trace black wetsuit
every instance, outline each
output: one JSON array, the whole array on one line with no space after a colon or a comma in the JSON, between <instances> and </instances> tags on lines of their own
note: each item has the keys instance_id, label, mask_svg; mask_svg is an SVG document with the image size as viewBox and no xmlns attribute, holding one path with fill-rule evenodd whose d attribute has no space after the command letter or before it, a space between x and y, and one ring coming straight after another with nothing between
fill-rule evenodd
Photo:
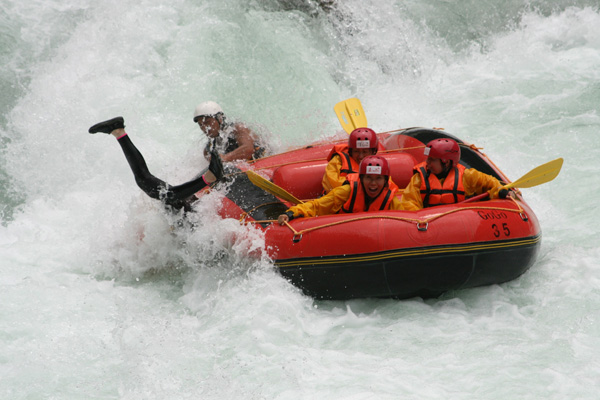
<instances>
[{"instance_id":1,"label":"black wetsuit","mask_svg":"<svg viewBox=\"0 0 600 400\"><path fill-rule=\"evenodd\" d=\"M146 194L152 198L160 200L176 211L183 209L187 211L191 211L191 204L195 199L194 194L208 185L201 175L190 181L180 185L173 186L152 175L149 171L144 159L142 155L132 142L128 135L123 135L118 141L123 151L133 173L137 184Z\"/></svg>"},{"instance_id":2,"label":"black wetsuit","mask_svg":"<svg viewBox=\"0 0 600 400\"><path fill-rule=\"evenodd\" d=\"M152 198L160 200L171 210L177 212L182 209L187 212L193 211L191 205L197 198L193 195L208 185L204 180L201 175L189 182L176 186L172 186L154 176L150 173L142 155L134 145L127 134L118 139L122 149L133 173L137 184L146 194ZM257 220L274 220L288 208L271 194L256 186L248 179L247 175L234 166L226 166L224 171L228 174L222 179L231 183L225 192L227 197L251 217Z\"/></svg>"},{"instance_id":3,"label":"black wetsuit","mask_svg":"<svg viewBox=\"0 0 600 400\"><path fill-rule=\"evenodd\" d=\"M232 124L226 124L224 129L220 130L219 136L215 138L210 138L205 147L205 153L207 154L214 149L217 149L220 154L228 154L236 149L240 146L232 132L233 126ZM259 142L254 142L254 151L252 155L253 160L259 159L265 155L265 148L260 146Z\"/></svg>"}]
</instances>

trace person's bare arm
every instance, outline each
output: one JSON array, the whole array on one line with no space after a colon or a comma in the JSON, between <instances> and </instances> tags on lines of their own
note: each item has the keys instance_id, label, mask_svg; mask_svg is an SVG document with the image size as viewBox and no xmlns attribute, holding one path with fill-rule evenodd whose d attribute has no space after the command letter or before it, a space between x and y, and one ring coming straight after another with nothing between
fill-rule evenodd
<instances>
[{"instance_id":1,"label":"person's bare arm","mask_svg":"<svg viewBox=\"0 0 600 400\"><path fill-rule=\"evenodd\" d=\"M221 156L222 161L227 162L235 160L247 160L251 159L254 152L255 141L255 137L251 130L245 126L241 124L236 124L234 130L235 139L238 143L238 148L228 153Z\"/></svg>"}]
</instances>

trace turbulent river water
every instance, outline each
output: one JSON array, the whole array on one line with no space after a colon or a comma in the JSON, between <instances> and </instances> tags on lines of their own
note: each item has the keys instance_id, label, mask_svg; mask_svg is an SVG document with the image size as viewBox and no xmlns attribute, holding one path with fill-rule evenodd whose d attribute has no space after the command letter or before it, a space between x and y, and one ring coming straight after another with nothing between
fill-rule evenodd
<instances>
[{"instance_id":1,"label":"turbulent river water","mask_svg":"<svg viewBox=\"0 0 600 400\"><path fill-rule=\"evenodd\" d=\"M0 395L1 399L597 399L600 388L600 271L599 228L600 146L597 137L600 126L600 3L592 0L411 1L215 0L120 0L63 2L58 0L0 0ZM174 184L185 181L207 165L201 154L205 139L191 118L195 104L207 100L219 101L230 118L243 121L267 138L275 151L342 133L332 109L336 102L356 95L362 102L371 127L379 131L416 126L442 128L479 147L513 180L546 161L564 157L562 173L550 183L522 191L541 222L543 241L537 262L521 277L505 284L451 292L435 299L319 301L308 298L277 274L268 259L245 256L263 245L259 232L213 215L220 196L215 192L198 203L196 231L171 230L172 218L139 190L117 143L105 134L88 135L89 125L122 114L127 130L145 156L152 172Z\"/></svg>"}]
</instances>

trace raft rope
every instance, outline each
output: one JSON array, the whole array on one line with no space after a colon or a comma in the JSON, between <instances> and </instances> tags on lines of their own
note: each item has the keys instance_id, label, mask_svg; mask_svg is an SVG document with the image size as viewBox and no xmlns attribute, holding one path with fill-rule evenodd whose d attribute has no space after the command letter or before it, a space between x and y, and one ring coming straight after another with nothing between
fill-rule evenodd
<instances>
[{"instance_id":1,"label":"raft rope","mask_svg":"<svg viewBox=\"0 0 600 400\"><path fill-rule=\"evenodd\" d=\"M483 210L502 211L523 214L524 210L516 200L511 197L510 199L517 207L517 209L501 207L472 206L451 210L438 214L437 214L425 219L420 219L379 215L373 215L363 216L325 224L298 231L292 227L289 223L285 222L285 224L293 233L295 237L301 236L307 233L318 230L352 222L371 219L387 219L410 223L416 225L417 229L422 230L427 230L429 223L448 215L459 212L469 210ZM278 221L276 220L248 221L244 221L246 215L239 219L242 224L273 223ZM425 225L425 228L420 228Z\"/></svg>"},{"instance_id":2,"label":"raft rope","mask_svg":"<svg viewBox=\"0 0 600 400\"><path fill-rule=\"evenodd\" d=\"M326 161L326 158L317 158L313 159L294 161L277 164L270 165L263 167L254 169L255 171L273 169L278 168L284 166L305 163L320 161ZM425 148L425 145L418 145L418 146L398 148L394 149L386 150L379 150L377 154L387 154L404 152L412 150L422 149ZM484 149L473 144L461 143L458 145L469 148L479 153L489 162L496 167L499 171L499 169L481 150ZM253 165L257 160L253 160L248 163ZM287 153L282 153L277 155L285 154ZM235 174L231 174L227 176L235 175ZM244 172L238 172L238 174ZM389 131L392 132L397 132L395 131ZM294 150L288 151L293 152Z\"/></svg>"},{"instance_id":3,"label":"raft rope","mask_svg":"<svg viewBox=\"0 0 600 400\"><path fill-rule=\"evenodd\" d=\"M327 158L316 158L314 159L302 160L270 165L263 167L259 168L255 168L252 170L256 171L274 169L285 166L290 165L313 162L320 161L325 161ZM405 152L409 150L413 150L420 149L425 147L423 144L418 146L399 148L395 149L385 150L379 150L377 154L387 154ZM245 171L240 171L238 172L232 173L222 176L225 178L231 177L245 173ZM463 146L468 147L477 151L483 148L476 147L475 145L471 145L461 144ZM485 157L487 161L493 164L493 162L483 153L480 154ZM253 160L248 164L252 164L258 160ZM208 186L206 189L202 189L208 191ZM493 165L497 168L495 164Z\"/></svg>"},{"instance_id":4,"label":"raft rope","mask_svg":"<svg viewBox=\"0 0 600 400\"><path fill-rule=\"evenodd\" d=\"M271 202L267 203L264 203L257 206L249 210L242 213L239 219L240 223L248 224L249 223L271 223L275 221L277 220L272 220L252 221L244 222L244 221L251 213L260 208L263 207L270 205L277 204L281 204L281 202Z\"/></svg>"},{"instance_id":5,"label":"raft rope","mask_svg":"<svg viewBox=\"0 0 600 400\"><path fill-rule=\"evenodd\" d=\"M359 217L308 228L297 232L287 221L285 225L294 233L294 237L301 236L306 233L317 230L352 222L374 218L395 220L415 224L419 230L427 230L429 223L448 215L466 210L487 210L512 212L522 214L524 210L511 196L510 198L517 207L517 209L497 207L490 207L472 206L451 210L443 213L437 214L425 219L418 219L401 217L385 216L375 216L377 215ZM245 221L249 214L259 208L275 203L276 202L261 204L242 214L239 219L240 223L245 224L261 224L278 222L274 220ZM326 160L326 158L316 158L307 160L295 161L278 164L255 169L256 171L268 169L273 169L284 166ZM378 153L385 154L404 152L424 148L425 144L417 146L378 151ZM483 147L478 147L473 144L461 143L458 145L472 149L480 154L499 171L500 170L487 155L480 151ZM246 173L243 171L237 172L223 176L228 177ZM382 133L393 133L401 131L405 129L400 129ZM293 149L287 152L292 152L306 147L301 147L297 149ZM207 192L210 190L210 186L202 190ZM257 160L252 160L248 164L254 164ZM517 188L516 192L520 194ZM420 227L425 225L424 229Z\"/></svg>"}]
</instances>

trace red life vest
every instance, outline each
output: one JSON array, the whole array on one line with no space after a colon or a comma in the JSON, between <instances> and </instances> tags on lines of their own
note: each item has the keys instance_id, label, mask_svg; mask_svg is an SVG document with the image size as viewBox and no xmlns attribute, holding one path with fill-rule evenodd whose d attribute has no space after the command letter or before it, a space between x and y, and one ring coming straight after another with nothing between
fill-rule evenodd
<instances>
[{"instance_id":1,"label":"red life vest","mask_svg":"<svg viewBox=\"0 0 600 400\"><path fill-rule=\"evenodd\" d=\"M349 155L349 148L347 144L338 144L333 147L327 158L328 163L335 155L339 155L342 165L341 164L340 176L346 176L352 173L358 173L359 167L358 163Z\"/></svg>"},{"instance_id":2,"label":"red life vest","mask_svg":"<svg viewBox=\"0 0 600 400\"><path fill-rule=\"evenodd\" d=\"M458 164L450 170L442 185L436 175L431 173L426 170L426 163L424 162L414 166L414 172L421 174L421 185L420 192L424 207L429 207L444 204L453 204L465 200L465 193L463 183L463 176L465 169L464 165Z\"/></svg>"},{"instance_id":3,"label":"red life vest","mask_svg":"<svg viewBox=\"0 0 600 400\"><path fill-rule=\"evenodd\" d=\"M391 189L390 185L384 186L381 192L369 205L368 209L366 209L366 195L359 177L359 174L350 174L345 184L350 184L351 188L351 192L349 197L345 204L341 208L340 212L353 213L369 211L388 210L395 196L397 190L397 186Z\"/></svg>"},{"instance_id":4,"label":"red life vest","mask_svg":"<svg viewBox=\"0 0 600 400\"><path fill-rule=\"evenodd\" d=\"M401 189L394 183L390 176L388 179L388 185L389 189L395 191L393 192L397 192ZM357 173L351 173L346 176L346 180L348 181L353 180L359 180L360 175ZM398 195L401 196L401 194Z\"/></svg>"}]
</instances>

